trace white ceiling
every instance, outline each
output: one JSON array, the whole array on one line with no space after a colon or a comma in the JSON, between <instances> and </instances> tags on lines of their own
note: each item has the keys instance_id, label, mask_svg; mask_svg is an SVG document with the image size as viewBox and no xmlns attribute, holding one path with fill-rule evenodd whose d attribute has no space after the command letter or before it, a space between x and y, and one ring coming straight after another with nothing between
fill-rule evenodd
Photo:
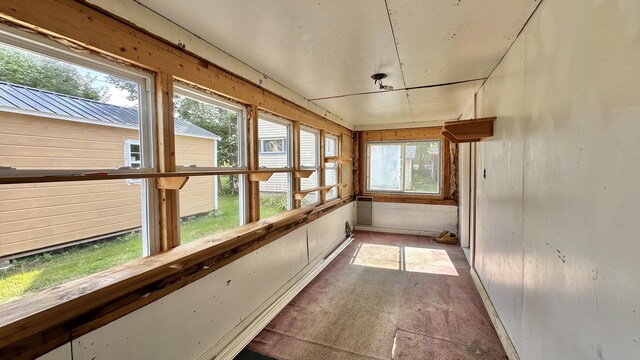
<instances>
[{"instance_id":1,"label":"white ceiling","mask_svg":"<svg viewBox=\"0 0 640 360\"><path fill-rule=\"evenodd\" d=\"M187 1L163 0L136 0L140 3L305 97L336 114L356 126L390 126L394 124L459 118L482 83L479 79L487 77L502 57L540 0L347 0L317 0L313 1L287 0L191 0ZM379 93L370 77L375 72L384 72L389 76L383 83L394 86L394 91ZM408 90L401 89L430 86L461 81L469 81L459 84Z\"/></svg>"}]
</instances>

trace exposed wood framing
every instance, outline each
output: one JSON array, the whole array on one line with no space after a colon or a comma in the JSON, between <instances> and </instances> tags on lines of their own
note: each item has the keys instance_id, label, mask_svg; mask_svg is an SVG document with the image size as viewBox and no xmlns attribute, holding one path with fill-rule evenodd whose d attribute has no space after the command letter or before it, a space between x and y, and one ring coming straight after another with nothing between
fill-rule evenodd
<instances>
[{"instance_id":1,"label":"exposed wood framing","mask_svg":"<svg viewBox=\"0 0 640 360\"><path fill-rule=\"evenodd\" d=\"M258 107L255 105L251 105L247 107L247 123L248 129L247 133L248 153L248 170L258 170L259 166L259 154L258 150L259 146L258 123ZM260 195L259 182L253 181L249 183L249 220L251 223L260 219Z\"/></svg>"},{"instance_id":2,"label":"exposed wood framing","mask_svg":"<svg viewBox=\"0 0 640 360\"><path fill-rule=\"evenodd\" d=\"M321 130L319 134L319 166L318 168L319 172L318 174L320 187L325 185L326 176L325 171L326 167L325 152L325 142L326 134L324 130ZM322 191L320 193L320 203L323 204L326 202L326 192Z\"/></svg>"},{"instance_id":3,"label":"exposed wood framing","mask_svg":"<svg viewBox=\"0 0 640 360\"><path fill-rule=\"evenodd\" d=\"M360 167L363 159L364 146L362 146L362 132L355 132L352 134L353 142L353 153L354 157L352 173L353 183L353 195L362 195L362 184L363 184L361 176L362 176Z\"/></svg>"},{"instance_id":4,"label":"exposed wood framing","mask_svg":"<svg viewBox=\"0 0 640 360\"><path fill-rule=\"evenodd\" d=\"M157 112L157 168L152 172L102 172L4 177L0 180L3 184L141 178L155 179L159 196L161 240L163 253L137 260L0 306L0 358L34 358L146 305L178 289L312 221L352 201L351 190L342 198L320 206L292 210L265 220L259 220L259 181L247 181L249 217L251 223L228 232L179 246L179 217L178 190L187 177L232 174L250 174L245 178L264 181L268 174L279 172L294 173L292 184L293 193L300 192L300 177L308 177L312 173L300 169L300 124L338 135L355 151L351 142L351 131L237 76L232 74L189 52L110 15L84 1L64 0L42 0L36 1L6 0L0 2L0 22L19 27L31 32L44 35L79 52L96 54L118 62L148 70L156 73L155 92ZM247 107L248 160L246 169L230 169L177 171L175 163L175 139L173 117L173 85L174 79L235 101ZM294 164L291 170L260 170L258 162L258 131L257 122L259 109L293 121ZM341 189L347 185L341 182L335 185L315 190L323 193L335 186ZM295 208L300 207L300 200L295 200Z\"/></svg>"},{"instance_id":5,"label":"exposed wood framing","mask_svg":"<svg viewBox=\"0 0 640 360\"><path fill-rule=\"evenodd\" d=\"M296 191L294 194L295 199L298 200L302 200L308 194L312 192L318 191L322 194L326 194L327 192L333 188L341 188L346 186L346 184L336 184L332 185L320 186L302 190Z\"/></svg>"},{"instance_id":6,"label":"exposed wood framing","mask_svg":"<svg viewBox=\"0 0 640 360\"><path fill-rule=\"evenodd\" d=\"M337 138L337 155L340 157L344 156L342 152L344 147L342 143L343 137L342 135L338 135ZM343 183L343 169L342 167L338 167L336 171L337 175L337 180L336 178L337 183ZM337 195L338 199L343 197L344 188L342 187L338 187L337 191Z\"/></svg>"},{"instance_id":7,"label":"exposed wood framing","mask_svg":"<svg viewBox=\"0 0 640 360\"><path fill-rule=\"evenodd\" d=\"M349 164L352 162L352 158L348 158L339 156L330 156L325 158L325 161L328 163L348 164Z\"/></svg>"},{"instance_id":8,"label":"exposed wood framing","mask_svg":"<svg viewBox=\"0 0 640 360\"><path fill-rule=\"evenodd\" d=\"M21 301L0 305L0 358L23 359L34 358L121 317L201 278L229 263L324 215L349 203L352 197L320 207L307 207L286 212L233 230L180 246L152 257L143 258L42 292Z\"/></svg>"},{"instance_id":9,"label":"exposed wood framing","mask_svg":"<svg viewBox=\"0 0 640 360\"><path fill-rule=\"evenodd\" d=\"M300 147L300 122L293 122L292 126L293 134L293 167L296 173L297 174L301 174L304 172L310 174L305 177L312 176L313 171L309 170L301 170ZM292 193L294 194L301 190L301 185L300 176L296 176L293 178L292 185L293 189ZM294 198L294 208L299 208L301 205L301 200Z\"/></svg>"},{"instance_id":10,"label":"exposed wood framing","mask_svg":"<svg viewBox=\"0 0 640 360\"><path fill-rule=\"evenodd\" d=\"M132 179L153 178L165 178L190 176L191 177L221 175L244 174L279 173L293 173L294 169L259 169L255 170L224 168L212 170L180 171L167 173L163 172L132 172L98 173L92 172L88 174L84 174L81 172L77 174L45 175L21 176L12 176L0 177L0 184L44 183L53 182L70 182L79 181L102 180ZM306 174L304 170L299 173Z\"/></svg>"},{"instance_id":11,"label":"exposed wood framing","mask_svg":"<svg viewBox=\"0 0 640 360\"><path fill-rule=\"evenodd\" d=\"M350 134L350 130L327 120L323 116L316 114L224 70L207 61L145 31L123 22L97 8L82 2L71 0L41 0L37 1L5 0L0 2L0 19L43 33L66 44L75 44L112 58L116 58L149 70L170 73L177 79L206 89L245 104L255 104L260 108L287 119L300 122L315 128L341 134Z\"/></svg>"},{"instance_id":12,"label":"exposed wood framing","mask_svg":"<svg viewBox=\"0 0 640 360\"><path fill-rule=\"evenodd\" d=\"M452 177L450 174L451 168L450 164L451 154L450 143L441 133L441 128L437 127L431 127L427 128L418 128L383 130L378 130L358 132L357 142L358 144L358 150L356 154L358 158L358 168L354 170L354 181L358 181L358 195L363 195L372 196L374 201L385 202L432 204L453 205L457 205L457 199L451 195L451 183ZM426 140L429 139L441 139L441 193L436 195L420 194L388 194L366 191L366 146L368 141L399 141Z\"/></svg>"},{"instance_id":13,"label":"exposed wood framing","mask_svg":"<svg viewBox=\"0 0 640 360\"><path fill-rule=\"evenodd\" d=\"M156 88L157 114L158 161L158 170L161 172L176 172L175 155L174 107L173 100L173 78L171 74L160 72L156 74L155 84ZM161 250L164 251L178 246L180 241L179 226L179 213L178 190L174 189L159 188L159 206L160 222Z\"/></svg>"}]
</instances>

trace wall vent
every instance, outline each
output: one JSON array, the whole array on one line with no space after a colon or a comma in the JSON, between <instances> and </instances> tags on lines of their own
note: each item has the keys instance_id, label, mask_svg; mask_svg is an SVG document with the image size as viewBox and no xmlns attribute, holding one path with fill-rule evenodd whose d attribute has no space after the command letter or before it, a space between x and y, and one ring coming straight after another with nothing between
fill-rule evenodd
<instances>
[{"instance_id":1,"label":"wall vent","mask_svg":"<svg viewBox=\"0 0 640 360\"><path fill-rule=\"evenodd\" d=\"M356 225L368 226L372 226L372 212L373 198L370 196L357 196L356 199L357 216L356 217Z\"/></svg>"}]
</instances>

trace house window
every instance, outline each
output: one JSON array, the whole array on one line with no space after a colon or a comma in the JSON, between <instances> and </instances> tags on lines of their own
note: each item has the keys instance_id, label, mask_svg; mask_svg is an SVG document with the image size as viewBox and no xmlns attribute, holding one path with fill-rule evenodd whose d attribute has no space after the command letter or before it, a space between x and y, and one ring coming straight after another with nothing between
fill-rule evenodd
<instances>
[{"instance_id":1,"label":"house window","mask_svg":"<svg viewBox=\"0 0 640 360\"><path fill-rule=\"evenodd\" d=\"M127 140L125 144L125 166L133 168L141 168L141 155L140 144L139 140Z\"/></svg>"},{"instance_id":2,"label":"house window","mask_svg":"<svg viewBox=\"0 0 640 360\"><path fill-rule=\"evenodd\" d=\"M327 162L325 165L325 185L332 185L337 184L338 165L337 162ZM326 134L325 139L325 157L334 156L338 156L338 138L335 136ZM334 186L326 195L326 200L330 200L336 198L338 194L338 189Z\"/></svg>"},{"instance_id":3,"label":"house window","mask_svg":"<svg viewBox=\"0 0 640 360\"><path fill-rule=\"evenodd\" d=\"M286 153L286 138L276 138L266 139L262 138L264 139L259 139L260 143L260 154L282 154Z\"/></svg>"},{"instance_id":4,"label":"house window","mask_svg":"<svg viewBox=\"0 0 640 360\"><path fill-rule=\"evenodd\" d=\"M1 155L0 164L14 168L17 175L22 173L47 177L63 174L81 177L88 172L110 174L121 172L141 173L153 167L153 123L148 89L152 89L153 79L148 73L73 51L67 51L2 32L0 36L0 88L3 98L0 111L0 147L10 150ZM141 186L128 186L123 180L87 180L83 181L17 185L0 185L0 208L13 209L12 203L32 203L28 210L10 210L0 222L0 258L11 259L12 266L4 271L0 280L0 289L12 289L0 295L0 303L83 277L159 251L155 211L148 206L156 194L149 182L136 180ZM29 149L29 156L14 155L18 149ZM118 169L128 165L132 169Z\"/></svg>"},{"instance_id":5,"label":"house window","mask_svg":"<svg viewBox=\"0 0 640 360\"><path fill-rule=\"evenodd\" d=\"M141 168L142 161L140 144L139 140L130 139L125 142L125 166L130 168L137 169ZM140 179L126 179L127 184L140 184L142 180Z\"/></svg>"},{"instance_id":6,"label":"house window","mask_svg":"<svg viewBox=\"0 0 640 360\"><path fill-rule=\"evenodd\" d=\"M313 129L306 127L301 127L300 134L300 152L301 170L313 170L312 175L307 178L301 179L301 190L305 190L313 188L319 187L320 183L319 170L319 132ZM308 205L318 203L320 200L320 191L314 191L308 193L302 200L302 205Z\"/></svg>"},{"instance_id":7,"label":"house window","mask_svg":"<svg viewBox=\"0 0 640 360\"><path fill-rule=\"evenodd\" d=\"M289 122L271 115L260 113L258 121L259 151L258 162L260 167L279 169L292 168L292 153L291 144L292 124ZM264 219L282 212L292 209L292 177L291 173L275 173L266 181L260 182L259 186L260 190L260 218Z\"/></svg>"},{"instance_id":8,"label":"house window","mask_svg":"<svg viewBox=\"0 0 640 360\"><path fill-rule=\"evenodd\" d=\"M246 167L244 146L245 142L245 108L219 97L176 82L174 88L174 118L176 163L179 170L187 171L210 170L221 167L242 169ZM246 175L237 174L209 176L193 176L179 192L180 243L184 244L235 228L245 223L245 183Z\"/></svg>"},{"instance_id":9,"label":"house window","mask_svg":"<svg viewBox=\"0 0 640 360\"><path fill-rule=\"evenodd\" d=\"M367 147L367 190L373 192L432 194L441 194L441 140L427 140L425 141L395 142L368 142Z\"/></svg>"}]
</instances>

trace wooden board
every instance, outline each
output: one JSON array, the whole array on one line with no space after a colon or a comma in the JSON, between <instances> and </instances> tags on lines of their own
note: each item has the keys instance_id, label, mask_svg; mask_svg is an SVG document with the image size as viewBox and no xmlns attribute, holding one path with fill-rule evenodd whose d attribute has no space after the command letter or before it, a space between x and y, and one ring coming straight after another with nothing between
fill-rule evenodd
<instances>
[{"instance_id":1,"label":"wooden board","mask_svg":"<svg viewBox=\"0 0 640 360\"><path fill-rule=\"evenodd\" d=\"M175 78L245 104L255 104L260 108L293 121L298 121L318 129L347 134L351 131L268 91L228 72L201 58L140 29L119 20L97 8L85 3L72 0L43 0L35 1L5 0L0 3L0 18L18 25L37 31L66 44L75 44L109 57L121 60L149 70L173 74Z\"/></svg>"},{"instance_id":2,"label":"wooden board","mask_svg":"<svg viewBox=\"0 0 640 360\"><path fill-rule=\"evenodd\" d=\"M454 143L461 143L476 142L488 137L493 136L493 124L496 118L494 117L489 117L485 118L468 120L452 121L445 122L440 132L450 141Z\"/></svg>"}]
</instances>

